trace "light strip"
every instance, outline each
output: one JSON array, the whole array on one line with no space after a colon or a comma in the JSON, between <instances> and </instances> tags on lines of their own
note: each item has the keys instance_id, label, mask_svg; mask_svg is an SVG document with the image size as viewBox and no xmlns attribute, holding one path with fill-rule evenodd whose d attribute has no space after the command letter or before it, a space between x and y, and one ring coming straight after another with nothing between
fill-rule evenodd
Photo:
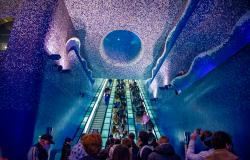
<instances>
[{"instance_id":1,"label":"light strip","mask_svg":"<svg viewBox=\"0 0 250 160\"><path fill-rule=\"evenodd\" d=\"M103 94L104 91L106 87L108 80L109 79L106 79L102 89L95 104L89 117L84 129L83 133L87 133L88 129L89 131L90 124L92 120L98 106L100 101L101 101Z\"/></svg>"}]
</instances>

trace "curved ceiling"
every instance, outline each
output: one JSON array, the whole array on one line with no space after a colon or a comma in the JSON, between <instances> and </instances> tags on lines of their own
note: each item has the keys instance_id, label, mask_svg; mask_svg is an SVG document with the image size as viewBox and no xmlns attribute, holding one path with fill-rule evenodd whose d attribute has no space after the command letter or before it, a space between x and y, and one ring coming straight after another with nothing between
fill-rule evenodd
<instances>
[{"instance_id":1,"label":"curved ceiling","mask_svg":"<svg viewBox=\"0 0 250 160\"><path fill-rule=\"evenodd\" d=\"M78 30L83 46L82 55L88 62L93 72L93 77L111 77L118 78L122 75L124 78L137 79L142 79L149 78L150 74L148 71L152 68L152 62L156 60L155 57L159 56L159 53L153 51L156 47L163 46L162 36L166 34L177 15L182 6L182 0L131 0L125 1L109 0L105 1L99 0L92 1L84 0L81 1L77 0L65 0L65 3L74 26L76 30ZM101 44L105 36L115 30L127 30L132 32L139 36L142 44L141 47L141 52L135 60L126 62L109 63L111 58L104 56L104 52Z\"/></svg>"},{"instance_id":2,"label":"curved ceiling","mask_svg":"<svg viewBox=\"0 0 250 160\"><path fill-rule=\"evenodd\" d=\"M120 1L114 0L109 0L105 1L99 0L92 1L84 0L64 0L69 14L74 26L78 33L83 45L81 52L82 56L86 59L90 68L92 69L94 77L117 78L142 79L146 79L150 78L152 69L157 60L162 53L162 47L165 43L166 37L174 26L183 12L185 6L190 0L124 0ZM200 1L178 37L170 53L162 66L158 75L159 83L167 83L172 80L180 70L188 70L194 58L203 52L219 45L228 38L234 25L245 12L250 9L250 5L248 0L233 1L223 0L219 1L215 0ZM131 61L113 61L110 57L105 54L102 43L106 35L115 30L127 30L132 32L140 37L141 43L141 51L137 58Z\"/></svg>"}]
</instances>

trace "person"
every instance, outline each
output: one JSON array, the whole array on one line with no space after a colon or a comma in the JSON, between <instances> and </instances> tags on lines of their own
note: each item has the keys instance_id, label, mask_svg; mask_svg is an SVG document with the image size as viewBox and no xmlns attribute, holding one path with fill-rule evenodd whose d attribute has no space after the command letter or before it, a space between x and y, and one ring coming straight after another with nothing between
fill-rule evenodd
<instances>
[{"instance_id":1,"label":"person","mask_svg":"<svg viewBox=\"0 0 250 160\"><path fill-rule=\"evenodd\" d=\"M112 81L112 79L109 79L108 81L109 83L110 88L111 87Z\"/></svg>"},{"instance_id":2,"label":"person","mask_svg":"<svg viewBox=\"0 0 250 160\"><path fill-rule=\"evenodd\" d=\"M199 135L199 134L196 129L191 135L191 137L188 146L186 155L187 159L188 160L203 160L214 152L214 149L212 147L212 132L211 132L207 130L202 132L200 136L201 141L203 144L208 150L199 152L200 153L195 154L195 145L196 139Z\"/></svg>"},{"instance_id":3,"label":"person","mask_svg":"<svg viewBox=\"0 0 250 160\"><path fill-rule=\"evenodd\" d=\"M157 146L156 139L155 135L153 134L152 129L148 129L149 140L148 143L149 145L154 147L155 148Z\"/></svg>"},{"instance_id":4,"label":"person","mask_svg":"<svg viewBox=\"0 0 250 160\"><path fill-rule=\"evenodd\" d=\"M119 139L114 139L114 144L109 150L109 159L112 160L113 158L113 153L116 147L121 144L121 140Z\"/></svg>"},{"instance_id":5,"label":"person","mask_svg":"<svg viewBox=\"0 0 250 160\"><path fill-rule=\"evenodd\" d=\"M165 136L161 136L159 140L157 142L159 146L155 148L155 150L148 156L148 160L180 160L180 157L176 154L174 149L170 143L169 145L169 139Z\"/></svg>"},{"instance_id":6,"label":"person","mask_svg":"<svg viewBox=\"0 0 250 160\"><path fill-rule=\"evenodd\" d=\"M98 155L101 150L102 144L102 139L100 134L96 133L93 133L89 134L85 134L82 138L81 136L81 141L84 148L87 154L87 155L82 158L81 160L97 160L99 159Z\"/></svg>"},{"instance_id":7,"label":"person","mask_svg":"<svg viewBox=\"0 0 250 160\"><path fill-rule=\"evenodd\" d=\"M120 138L120 133L118 129L114 124L112 128L112 133L115 138Z\"/></svg>"},{"instance_id":8,"label":"person","mask_svg":"<svg viewBox=\"0 0 250 160\"><path fill-rule=\"evenodd\" d=\"M131 133L129 133L128 137L131 143L131 160L137 160L137 155L139 151L139 147L136 145L134 139L135 141L135 135L132 131Z\"/></svg>"},{"instance_id":9,"label":"person","mask_svg":"<svg viewBox=\"0 0 250 160\"><path fill-rule=\"evenodd\" d=\"M116 146L113 152L113 155L111 160L130 160L130 156L129 149L128 147L122 144L120 144Z\"/></svg>"},{"instance_id":10,"label":"person","mask_svg":"<svg viewBox=\"0 0 250 160\"><path fill-rule=\"evenodd\" d=\"M124 138L121 140L121 144L124 145L130 149L131 147L131 140L130 142L129 138Z\"/></svg>"},{"instance_id":11,"label":"person","mask_svg":"<svg viewBox=\"0 0 250 160\"><path fill-rule=\"evenodd\" d=\"M212 154L205 158L205 160L239 160L239 158L237 156L230 152L231 148L232 142L230 135L223 131L218 131L213 134L212 143L213 146L215 150L214 151Z\"/></svg>"},{"instance_id":12,"label":"person","mask_svg":"<svg viewBox=\"0 0 250 160\"><path fill-rule=\"evenodd\" d=\"M65 137L65 139L62 150L61 156L61 160L69 160L69 158L71 151L71 147L72 139L67 137L66 139Z\"/></svg>"},{"instance_id":13,"label":"person","mask_svg":"<svg viewBox=\"0 0 250 160\"><path fill-rule=\"evenodd\" d=\"M142 123L144 130L147 130L147 125L150 119L146 112L144 112L142 118Z\"/></svg>"},{"instance_id":14,"label":"person","mask_svg":"<svg viewBox=\"0 0 250 160\"><path fill-rule=\"evenodd\" d=\"M82 143L81 142L80 140L76 145L74 145L71 151L69 158L69 160L79 160L83 158L85 156L87 156L87 154L83 147ZM85 134L85 133L81 135L81 139Z\"/></svg>"},{"instance_id":15,"label":"person","mask_svg":"<svg viewBox=\"0 0 250 160\"><path fill-rule=\"evenodd\" d=\"M104 97L105 103L105 105L108 106L110 97L110 94L105 94L105 99Z\"/></svg>"},{"instance_id":16,"label":"person","mask_svg":"<svg viewBox=\"0 0 250 160\"><path fill-rule=\"evenodd\" d=\"M148 144L149 137L148 133L144 131L140 131L139 133L138 140L138 145L140 148L138 155L138 159L141 160L147 160L148 156L152 151L152 149Z\"/></svg>"},{"instance_id":17,"label":"person","mask_svg":"<svg viewBox=\"0 0 250 160\"><path fill-rule=\"evenodd\" d=\"M48 134L45 134L40 137L39 142L31 147L28 153L28 155L27 159L30 160L48 160L48 151L50 147L51 144L55 144L53 140L53 137L52 136Z\"/></svg>"},{"instance_id":18,"label":"person","mask_svg":"<svg viewBox=\"0 0 250 160\"><path fill-rule=\"evenodd\" d=\"M108 149L113 146L111 145L114 145L114 139L112 134L110 134L106 142L105 147L106 148Z\"/></svg>"}]
</instances>

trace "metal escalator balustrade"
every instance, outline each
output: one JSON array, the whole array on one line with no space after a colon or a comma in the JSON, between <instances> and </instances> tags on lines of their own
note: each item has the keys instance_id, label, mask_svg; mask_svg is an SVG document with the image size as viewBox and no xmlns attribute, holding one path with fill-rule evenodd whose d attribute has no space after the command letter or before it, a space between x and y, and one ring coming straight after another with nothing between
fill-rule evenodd
<instances>
[{"instance_id":1,"label":"metal escalator balustrade","mask_svg":"<svg viewBox=\"0 0 250 160\"><path fill-rule=\"evenodd\" d=\"M95 117L97 113L99 114L97 111L99 107L99 105L101 102L104 92L105 89L107 85L108 81L106 78L105 81L100 93L97 99L97 100L94 105L90 115L83 131L83 133L88 133L90 130L92 123L93 121L94 123L94 117ZM94 128L97 129L99 128ZM97 120L96 122L98 122Z\"/></svg>"},{"instance_id":2,"label":"metal escalator balustrade","mask_svg":"<svg viewBox=\"0 0 250 160\"><path fill-rule=\"evenodd\" d=\"M90 128L89 132L94 131L92 130L96 130L100 133L102 133L102 131L104 124L106 112L108 108L108 107L105 103L105 97L103 93L103 97L97 110L96 109L96 113L93 121ZM112 94L112 89L111 92Z\"/></svg>"},{"instance_id":3,"label":"metal escalator balustrade","mask_svg":"<svg viewBox=\"0 0 250 160\"><path fill-rule=\"evenodd\" d=\"M84 131L83 131L89 118L90 118L90 115L92 111L96 101L97 101L98 96L99 97L101 90L103 87L105 83L105 80L103 80L100 85L96 92L96 93L91 102L89 105L89 106L85 114L83 119L80 124L79 127L76 132L73 138L73 144L75 144L79 141L80 137Z\"/></svg>"},{"instance_id":4,"label":"metal escalator balustrade","mask_svg":"<svg viewBox=\"0 0 250 160\"><path fill-rule=\"evenodd\" d=\"M153 130L154 136L155 134L157 139L160 138L161 134L159 129L157 125L156 126L155 116L153 115L153 111L151 103L149 101L148 97L146 97L147 94L145 92L143 88L143 84L139 81L136 81L139 87L141 96L144 100L144 103L146 111L150 118L154 126L152 132Z\"/></svg>"}]
</instances>

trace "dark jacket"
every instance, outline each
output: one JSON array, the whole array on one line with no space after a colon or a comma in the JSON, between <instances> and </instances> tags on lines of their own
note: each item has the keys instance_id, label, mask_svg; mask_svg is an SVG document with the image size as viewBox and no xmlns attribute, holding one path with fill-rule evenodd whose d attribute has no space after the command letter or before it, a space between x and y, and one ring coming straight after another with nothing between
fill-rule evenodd
<instances>
[{"instance_id":1,"label":"dark jacket","mask_svg":"<svg viewBox=\"0 0 250 160\"><path fill-rule=\"evenodd\" d=\"M87 155L88 156L84 156L81 160L99 160L101 159L97 156L93 156Z\"/></svg>"},{"instance_id":2,"label":"dark jacket","mask_svg":"<svg viewBox=\"0 0 250 160\"><path fill-rule=\"evenodd\" d=\"M28 160L38 159L39 160L48 160L48 154L47 149L46 151L40 143L38 143L36 144L30 148L28 155Z\"/></svg>"},{"instance_id":3,"label":"dark jacket","mask_svg":"<svg viewBox=\"0 0 250 160\"><path fill-rule=\"evenodd\" d=\"M147 160L148 158L148 157L152 151L152 149L149 145L146 145L142 146L143 147L139 150L138 155L138 160Z\"/></svg>"},{"instance_id":4,"label":"dark jacket","mask_svg":"<svg viewBox=\"0 0 250 160\"><path fill-rule=\"evenodd\" d=\"M180 157L176 154L174 149L171 144L161 144L160 146L156 147L156 149L148 156L148 160L180 160Z\"/></svg>"},{"instance_id":5,"label":"dark jacket","mask_svg":"<svg viewBox=\"0 0 250 160\"><path fill-rule=\"evenodd\" d=\"M62 160L68 160L71 152L71 148L70 144L64 143L62 150L61 159Z\"/></svg>"},{"instance_id":6,"label":"dark jacket","mask_svg":"<svg viewBox=\"0 0 250 160\"><path fill-rule=\"evenodd\" d=\"M133 141L131 145L131 152L132 156L131 154L131 160L137 160L137 156L139 151L139 147L136 145L134 141Z\"/></svg>"}]
</instances>

